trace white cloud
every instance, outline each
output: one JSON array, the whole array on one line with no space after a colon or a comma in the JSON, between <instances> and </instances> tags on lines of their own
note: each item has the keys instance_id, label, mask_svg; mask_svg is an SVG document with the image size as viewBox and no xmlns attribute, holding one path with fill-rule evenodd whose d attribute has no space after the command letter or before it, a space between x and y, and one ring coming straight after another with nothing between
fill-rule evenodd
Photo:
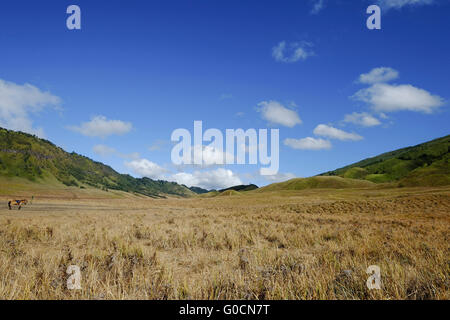
<instances>
[{"instance_id":1,"label":"white cloud","mask_svg":"<svg viewBox=\"0 0 450 320\"><path fill-rule=\"evenodd\" d=\"M191 154L190 164L183 164L178 167L189 167L202 168L214 166L220 166L225 164L227 159L235 159L235 155L229 154L225 151L215 147L208 145L205 146L201 145L195 145L190 148ZM201 155L202 159L202 164L195 164L195 155Z\"/></svg>"},{"instance_id":2,"label":"white cloud","mask_svg":"<svg viewBox=\"0 0 450 320\"><path fill-rule=\"evenodd\" d=\"M201 187L207 189L221 189L242 184L242 182L238 175L229 169L219 168L212 170L198 170L191 172L183 172L173 173L157 164L147 159L136 159L136 160L125 162L125 166L130 169L133 173L142 177L146 177L157 180L173 181L185 185L189 187L194 186Z\"/></svg>"},{"instance_id":3,"label":"white cloud","mask_svg":"<svg viewBox=\"0 0 450 320\"><path fill-rule=\"evenodd\" d=\"M279 62L290 63L296 62L300 60L305 60L309 57L314 55L314 52L311 50L312 44L307 42L294 42L287 45L285 41L282 41L276 46L272 48L272 55L275 60Z\"/></svg>"},{"instance_id":4,"label":"white cloud","mask_svg":"<svg viewBox=\"0 0 450 320\"><path fill-rule=\"evenodd\" d=\"M378 4L384 9L389 9L393 8L396 9L400 9L403 7L407 6L411 6L428 5L434 3L434 0L378 0Z\"/></svg>"},{"instance_id":5,"label":"white cloud","mask_svg":"<svg viewBox=\"0 0 450 320\"><path fill-rule=\"evenodd\" d=\"M360 75L359 80L360 83L371 84L383 82L387 82L398 78L399 74L398 71L388 67L378 67L380 68L375 68L370 71L369 73L363 74Z\"/></svg>"},{"instance_id":6,"label":"white cloud","mask_svg":"<svg viewBox=\"0 0 450 320\"><path fill-rule=\"evenodd\" d=\"M380 125L381 123L379 120L370 114L365 112L357 113L358 112L353 112L353 113L345 115L344 122L351 123L365 127L370 127Z\"/></svg>"},{"instance_id":7,"label":"white cloud","mask_svg":"<svg viewBox=\"0 0 450 320\"><path fill-rule=\"evenodd\" d=\"M126 122L119 120L109 120L104 116L99 115L91 118L91 121L82 123L80 126L70 126L69 129L80 133L86 136L93 137L99 137L104 138L111 135L122 135L129 132L132 128L132 124L130 122Z\"/></svg>"},{"instance_id":8,"label":"white cloud","mask_svg":"<svg viewBox=\"0 0 450 320\"><path fill-rule=\"evenodd\" d=\"M287 146L288 146L294 149L307 150L315 150L330 149L331 145L330 141L318 138L308 137L300 139L289 138L285 139L283 143Z\"/></svg>"},{"instance_id":9,"label":"white cloud","mask_svg":"<svg viewBox=\"0 0 450 320\"><path fill-rule=\"evenodd\" d=\"M147 177L153 179L163 179L164 175L167 171L167 170L157 164L146 159L139 159L128 162L125 162L125 166L132 170L135 173L143 177Z\"/></svg>"},{"instance_id":10,"label":"white cloud","mask_svg":"<svg viewBox=\"0 0 450 320\"><path fill-rule=\"evenodd\" d=\"M36 136L44 137L44 132L42 128L33 128L33 122L30 116L41 111L46 107L58 107L61 102L60 98L48 92L42 91L33 85L27 84L20 85L0 79L0 126L13 130L17 130L38 135Z\"/></svg>"},{"instance_id":11,"label":"white cloud","mask_svg":"<svg viewBox=\"0 0 450 320\"><path fill-rule=\"evenodd\" d=\"M180 184L183 184L189 187L196 186L207 189L221 189L226 188L237 185L241 185L242 183L241 179L232 171L228 169L222 168L217 169L208 171L195 171L191 173L183 172L177 173L172 175L170 179Z\"/></svg>"},{"instance_id":12,"label":"white cloud","mask_svg":"<svg viewBox=\"0 0 450 320\"><path fill-rule=\"evenodd\" d=\"M310 12L312 14L316 14L320 12L325 6L324 0L314 0L313 2L313 6Z\"/></svg>"},{"instance_id":13,"label":"white cloud","mask_svg":"<svg viewBox=\"0 0 450 320\"><path fill-rule=\"evenodd\" d=\"M202 155L203 163L204 166L218 165L222 165L225 163L226 159L227 153L213 147L209 146L194 146L193 151L193 152L202 151ZM194 153L192 156L192 160L194 161ZM234 156L230 155L231 159Z\"/></svg>"},{"instance_id":14,"label":"white cloud","mask_svg":"<svg viewBox=\"0 0 450 320\"><path fill-rule=\"evenodd\" d=\"M358 91L353 97L355 99L369 104L374 111L381 112L411 111L427 113L431 113L444 104L443 99L439 96L430 94L428 91L409 85L391 85L383 83L377 83L369 87Z\"/></svg>"},{"instance_id":15,"label":"white cloud","mask_svg":"<svg viewBox=\"0 0 450 320\"><path fill-rule=\"evenodd\" d=\"M363 137L357 134L353 133L349 133L344 131L327 125L321 124L320 124L313 131L315 135L326 137L331 139L335 139L343 141L349 140L356 141L361 140L364 138Z\"/></svg>"},{"instance_id":16,"label":"white cloud","mask_svg":"<svg viewBox=\"0 0 450 320\"><path fill-rule=\"evenodd\" d=\"M296 112L283 106L283 105L276 101L263 101L258 104L259 108L260 107L258 111L261 112L263 118L273 124L279 124L288 127L293 127L298 124L301 124L302 122L300 118Z\"/></svg>"},{"instance_id":17,"label":"white cloud","mask_svg":"<svg viewBox=\"0 0 450 320\"><path fill-rule=\"evenodd\" d=\"M93 152L98 155L103 156L108 156L112 155L116 153L116 150L113 148L103 145L99 144L101 145L95 145L93 148Z\"/></svg>"}]
</instances>

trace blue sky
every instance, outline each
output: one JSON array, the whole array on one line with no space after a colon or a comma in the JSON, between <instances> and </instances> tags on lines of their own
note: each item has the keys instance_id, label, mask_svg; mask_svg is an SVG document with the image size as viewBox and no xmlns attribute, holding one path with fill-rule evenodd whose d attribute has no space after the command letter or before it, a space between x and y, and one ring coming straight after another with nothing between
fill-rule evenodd
<instances>
[{"instance_id":1,"label":"blue sky","mask_svg":"<svg viewBox=\"0 0 450 320\"><path fill-rule=\"evenodd\" d=\"M0 126L35 133L48 139L70 152L74 151L110 165L119 172L172 180L208 188L219 188L242 182L262 185L292 177L306 177L334 169L383 152L423 142L449 134L449 58L450 2L446 0L400 0L336 1L328 0L282 1L57 1L29 1L18 0L0 2ZM273 177L261 177L258 165L236 165L202 168L178 168L171 164L171 132L179 127L193 130L193 120L202 120L204 128L232 129L275 128L280 129L280 174ZM368 30L366 8L373 3L381 6L382 30ZM71 3L81 7L81 30L68 30L66 9Z\"/></svg>"}]
</instances>

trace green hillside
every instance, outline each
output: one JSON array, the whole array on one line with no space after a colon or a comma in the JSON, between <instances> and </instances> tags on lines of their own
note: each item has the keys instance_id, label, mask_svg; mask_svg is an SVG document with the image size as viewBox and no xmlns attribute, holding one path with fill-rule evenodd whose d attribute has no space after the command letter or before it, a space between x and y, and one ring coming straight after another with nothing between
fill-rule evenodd
<instances>
[{"instance_id":1,"label":"green hillside","mask_svg":"<svg viewBox=\"0 0 450 320\"><path fill-rule=\"evenodd\" d=\"M355 188L362 188L371 187L375 185L375 184L369 181L365 181L354 179L345 178L339 177L335 177L317 176L319 177L300 178L296 178L283 182L271 184L254 191L259 192L288 190L320 189L332 189Z\"/></svg>"},{"instance_id":2,"label":"green hillside","mask_svg":"<svg viewBox=\"0 0 450 320\"><path fill-rule=\"evenodd\" d=\"M147 178L136 179L132 176L118 173L110 167L75 153L68 153L59 147L48 141L29 134L4 129L0 127L0 177L11 178L16 177L39 183L54 179L64 185L82 188L96 188L104 190L117 190L145 195L153 197L159 197L169 194L181 196L190 196L194 194L190 189L175 183L164 181L157 181Z\"/></svg>"},{"instance_id":3,"label":"green hillside","mask_svg":"<svg viewBox=\"0 0 450 320\"><path fill-rule=\"evenodd\" d=\"M321 174L321 176L335 176L372 181L376 183L391 182L397 182L399 186L437 186L450 184L450 167L449 165L450 135L414 146L401 149L385 153L375 157L369 158L342 168Z\"/></svg>"},{"instance_id":4,"label":"green hillside","mask_svg":"<svg viewBox=\"0 0 450 320\"><path fill-rule=\"evenodd\" d=\"M194 187L189 187L188 189L197 194L207 194L205 193L211 192L209 190L198 187L192 186Z\"/></svg>"},{"instance_id":5,"label":"green hillside","mask_svg":"<svg viewBox=\"0 0 450 320\"><path fill-rule=\"evenodd\" d=\"M249 191L253 190L258 189L258 186L254 184L251 184L247 185L239 185L230 187L225 189L219 190L219 192L224 192L230 190L238 191L240 192L245 191Z\"/></svg>"}]
</instances>

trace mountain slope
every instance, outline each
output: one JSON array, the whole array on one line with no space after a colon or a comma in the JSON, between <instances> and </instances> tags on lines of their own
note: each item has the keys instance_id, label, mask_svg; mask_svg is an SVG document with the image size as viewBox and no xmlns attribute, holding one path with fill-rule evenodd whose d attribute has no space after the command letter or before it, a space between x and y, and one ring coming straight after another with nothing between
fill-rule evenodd
<instances>
[{"instance_id":1,"label":"mountain slope","mask_svg":"<svg viewBox=\"0 0 450 320\"><path fill-rule=\"evenodd\" d=\"M240 185L234 186L224 189L219 190L219 192L224 192L230 190L238 191L240 192L245 191L249 191L253 190L258 189L258 186L254 184L251 184L247 185Z\"/></svg>"},{"instance_id":2,"label":"mountain slope","mask_svg":"<svg viewBox=\"0 0 450 320\"><path fill-rule=\"evenodd\" d=\"M323 176L318 177L300 178L296 178L283 182L270 184L270 185L257 189L252 192L262 192L271 191L292 190L317 189L332 189L355 188L365 188L374 186L375 184L369 181L363 181L355 179L351 179L339 177Z\"/></svg>"},{"instance_id":3,"label":"mountain slope","mask_svg":"<svg viewBox=\"0 0 450 320\"><path fill-rule=\"evenodd\" d=\"M194 187L188 187L188 189L197 194L205 194L211 191L209 191L209 190L198 187L192 186Z\"/></svg>"},{"instance_id":4,"label":"mountain slope","mask_svg":"<svg viewBox=\"0 0 450 320\"><path fill-rule=\"evenodd\" d=\"M29 134L4 129L0 127L0 177L18 177L39 183L52 178L67 186L73 186L83 188L92 187L104 190L109 189L141 194L153 197L159 197L169 194L181 196L190 196L194 194L191 190L174 182L158 181L147 178L136 179L132 176L118 173L110 167L75 153L67 153L61 148L48 141Z\"/></svg>"},{"instance_id":5,"label":"mountain slope","mask_svg":"<svg viewBox=\"0 0 450 320\"><path fill-rule=\"evenodd\" d=\"M376 183L389 182L398 182L399 186L429 186L450 185L450 167L449 165L450 135L434 140L411 147L400 149L382 154L378 156L366 159L348 166L321 174L320 176L337 176L371 181Z\"/></svg>"}]
</instances>

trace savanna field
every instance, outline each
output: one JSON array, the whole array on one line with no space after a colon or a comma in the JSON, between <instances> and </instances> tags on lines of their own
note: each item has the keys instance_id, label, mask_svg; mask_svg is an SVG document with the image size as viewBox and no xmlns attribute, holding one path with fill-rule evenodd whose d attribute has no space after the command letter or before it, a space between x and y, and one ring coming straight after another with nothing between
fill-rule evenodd
<instances>
[{"instance_id":1,"label":"savanna field","mask_svg":"<svg viewBox=\"0 0 450 320\"><path fill-rule=\"evenodd\" d=\"M384 188L362 188L352 189L315 189L236 193L226 193L213 197L153 199L112 192L64 191L47 193L34 191L35 199L20 210L7 210L7 196L2 196L0 214L0 299L450 299L450 187ZM381 270L381 290L368 290L366 268L377 264ZM78 265L81 271L81 290L67 290L68 265Z\"/></svg>"}]
</instances>

